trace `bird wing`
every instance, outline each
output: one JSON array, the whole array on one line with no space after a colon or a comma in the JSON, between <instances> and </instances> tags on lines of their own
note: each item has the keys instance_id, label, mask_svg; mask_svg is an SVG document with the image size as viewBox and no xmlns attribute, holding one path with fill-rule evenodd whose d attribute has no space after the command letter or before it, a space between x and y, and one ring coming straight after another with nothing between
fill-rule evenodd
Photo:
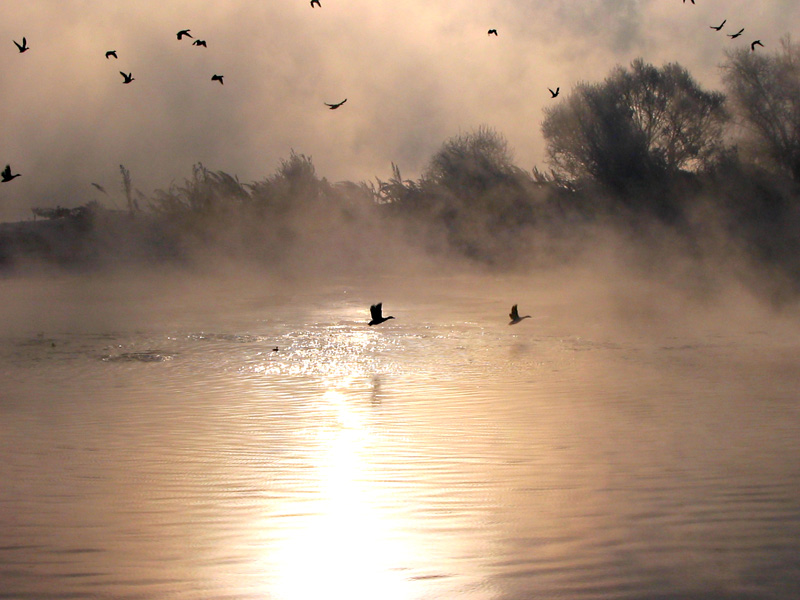
<instances>
[{"instance_id":1,"label":"bird wing","mask_svg":"<svg viewBox=\"0 0 800 600\"><path fill-rule=\"evenodd\" d=\"M515 320L519 318L518 307L517 303L516 304L512 306L509 316L512 320Z\"/></svg>"},{"instance_id":2,"label":"bird wing","mask_svg":"<svg viewBox=\"0 0 800 600\"><path fill-rule=\"evenodd\" d=\"M11 175L11 170L10 165L6 165L6 166L2 172L2 176L7 177Z\"/></svg>"},{"instance_id":3,"label":"bird wing","mask_svg":"<svg viewBox=\"0 0 800 600\"><path fill-rule=\"evenodd\" d=\"M378 303L371 306L370 309L370 313L373 320L377 320L381 319L382 315L382 303Z\"/></svg>"}]
</instances>

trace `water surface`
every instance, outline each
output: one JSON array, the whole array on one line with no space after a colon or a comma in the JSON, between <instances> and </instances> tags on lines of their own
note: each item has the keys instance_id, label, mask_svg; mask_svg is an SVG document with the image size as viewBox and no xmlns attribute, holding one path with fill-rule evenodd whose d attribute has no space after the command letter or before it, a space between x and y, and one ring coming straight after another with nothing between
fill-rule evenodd
<instances>
[{"instance_id":1,"label":"water surface","mask_svg":"<svg viewBox=\"0 0 800 600\"><path fill-rule=\"evenodd\" d=\"M0 598L241 599L428 599L800 598L800 431L797 321L746 310L722 310L712 302L695 309L657 293L619 296L591 288L550 294L555 284L531 278L449 277L304 285L202 278L184 283L165 276L121 281L108 276L61 276L43 280L0 280L5 305L0 342ZM370 329L367 306L378 299L395 319ZM506 315L514 301L532 318L510 328Z\"/></svg>"}]
</instances>

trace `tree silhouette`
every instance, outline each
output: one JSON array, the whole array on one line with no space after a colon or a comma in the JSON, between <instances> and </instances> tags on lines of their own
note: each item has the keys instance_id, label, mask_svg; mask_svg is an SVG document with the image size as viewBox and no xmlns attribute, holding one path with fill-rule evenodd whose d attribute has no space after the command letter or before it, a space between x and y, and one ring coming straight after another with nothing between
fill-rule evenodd
<instances>
[{"instance_id":1,"label":"tree silhouette","mask_svg":"<svg viewBox=\"0 0 800 600\"><path fill-rule=\"evenodd\" d=\"M781 49L771 54L750 51L744 48L729 52L727 62L722 66L725 70L724 81L743 128L745 147L749 147L754 160L788 173L795 181L800 181L800 45L794 44L788 37L781 40Z\"/></svg>"},{"instance_id":2,"label":"tree silhouette","mask_svg":"<svg viewBox=\"0 0 800 600\"><path fill-rule=\"evenodd\" d=\"M452 192L473 194L480 193L502 184L510 183L521 174L521 170L514 166L506 139L494 130L483 125L475 131L452 137L444 143L438 152L433 155L423 177L427 183L444 187Z\"/></svg>"},{"instance_id":3,"label":"tree silhouette","mask_svg":"<svg viewBox=\"0 0 800 600\"><path fill-rule=\"evenodd\" d=\"M573 182L589 179L616 190L623 190L681 170L696 170L708 163L721 149L723 128L728 118L722 93L702 90L684 67L674 63L658 68L637 58L629 68L618 67L600 84L579 83L561 104L546 108L542 129L546 142L549 163L557 176Z\"/></svg>"}]
</instances>

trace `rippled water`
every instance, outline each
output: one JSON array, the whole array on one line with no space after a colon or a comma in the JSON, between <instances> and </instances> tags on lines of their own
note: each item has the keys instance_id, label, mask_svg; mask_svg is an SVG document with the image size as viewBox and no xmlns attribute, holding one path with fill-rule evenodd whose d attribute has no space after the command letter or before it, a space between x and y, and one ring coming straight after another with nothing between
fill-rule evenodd
<instances>
[{"instance_id":1,"label":"rippled water","mask_svg":"<svg viewBox=\"0 0 800 600\"><path fill-rule=\"evenodd\" d=\"M532 279L464 278L327 284L319 288L204 280L185 286L160 280L121 282L67 277L41 282L0 281L7 309L0 332L0 598L249 599L386 598L390 599L800 598L800 499L799 328L795 320L725 314L708 304L691 317L685 305L653 310L656 297L612 301L598 293L549 295ZM395 319L373 328L366 326L368 304L380 300ZM510 328L505 315L514 301L532 318Z\"/></svg>"}]
</instances>

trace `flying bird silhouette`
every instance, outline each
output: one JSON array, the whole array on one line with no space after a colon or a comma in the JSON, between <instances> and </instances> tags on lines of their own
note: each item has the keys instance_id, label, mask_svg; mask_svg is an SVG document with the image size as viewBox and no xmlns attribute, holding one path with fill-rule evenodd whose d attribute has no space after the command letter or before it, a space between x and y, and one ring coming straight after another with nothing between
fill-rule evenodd
<instances>
[{"instance_id":1,"label":"flying bird silhouette","mask_svg":"<svg viewBox=\"0 0 800 600\"><path fill-rule=\"evenodd\" d=\"M518 323L522 320L526 318L531 318L530 315L527 315L520 317L518 310L518 304L513 305L509 314L510 320L509 325L513 325Z\"/></svg>"},{"instance_id":2,"label":"flying bird silhouette","mask_svg":"<svg viewBox=\"0 0 800 600\"><path fill-rule=\"evenodd\" d=\"M333 104L327 103L324 104L329 107L332 111L336 109L343 105L347 100L347 98L345 98L345 99L338 103Z\"/></svg>"},{"instance_id":3,"label":"flying bird silhouette","mask_svg":"<svg viewBox=\"0 0 800 600\"><path fill-rule=\"evenodd\" d=\"M737 33L733 34L728 34L728 38L729 37L732 39L734 39L738 37L743 33L744 29L745 28L741 28Z\"/></svg>"},{"instance_id":4,"label":"flying bird silhouette","mask_svg":"<svg viewBox=\"0 0 800 600\"><path fill-rule=\"evenodd\" d=\"M105 53L105 58L108 59L113 56L116 60L118 57L116 51L117 50L110 50Z\"/></svg>"},{"instance_id":5,"label":"flying bird silhouette","mask_svg":"<svg viewBox=\"0 0 800 600\"><path fill-rule=\"evenodd\" d=\"M185 36L190 38L194 37L189 34L190 29L186 29L184 30L180 30L177 34L177 40L181 40L183 36Z\"/></svg>"},{"instance_id":6,"label":"flying bird silhouette","mask_svg":"<svg viewBox=\"0 0 800 600\"><path fill-rule=\"evenodd\" d=\"M391 316L384 317L382 314L382 303L378 303L371 306L370 309L371 319L368 325L376 325L386 321L395 317Z\"/></svg>"},{"instance_id":7,"label":"flying bird silhouette","mask_svg":"<svg viewBox=\"0 0 800 600\"><path fill-rule=\"evenodd\" d=\"M96 183L93 182L90 184L104 194L108 195L107 191L100 185Z\"/></svg>"},{"instance_id":8,"label":"flying bird silhouette","mask_svg":"<svg viewBox=\"0 0 800 600\"><path fill-rule=\"evenodd\" d=\"M310 4L313 9L315 6L321 7L321 5L320 0L311 0Z\"/></svg>"},{"instance_id":9,"label":"flying bird silhouette","mask_svg":"<svg viewBox=\"0 0 800 600\"><path fill-rule=\"evenodd\" d=\"M718 26L710 26L710 28L715 29L713 30L719 31L722 29L725 24L727 20L726 19Z\"/></svg>"},{"instance_id":10,"label":"flying bird silhouette","mask_svg":"<svg viewBox=\"0 0 800 600\"><path fill-rule=\"evenodd\" d=\"M496 29L489 29L487 35L493 35L498 36L498 33Z\"/></svg>"},{"instance_id":11,"label":"flying bird silhouette","mask_svg":"<svg viewBox=\"0 0 800 600\"><path fill-rule=\"evenodd\" d=\"M19 174L12 174L11 171L10 165L6 165L5 169L1 173L2 178L1 182L8 182L17 177L22 176Z\"/></svg>"},{"instance_id":12,"label":"flying bird silhouette","mask_svg":"<svg viewBox=\"0 0 800 600\"><path fill-rule=\"evenodd\" d=\"M127 74L121 71L120 72L124 79L123 84L128 84L136 78L132 78L132 73Z\"/></svg>"},{"instance_id":13,"label":"flying bird silhouette","mask_svg":"<svg viewBox=\"0 0 800 600\"><path fill-rule=\"evenodd\" d=\"M192 45L196 46L200 46L205 47L207 48L207 44L205 40L198 40L200 39L193 41Z\"/></svg>"},{"instance_id":14,"label":"flying bird silhouette","mask_svg":"<svg viewBox=\"0 0 800 600\"><path fill-rule=\"evenodd\" d=\"M756 44L757 45L763 47L764 47L760 40L755 40L755 41L751 43L751 51L755 51Z\"/></svg>"},{"instance_id":15,"label":"flying bird silhouette","mask_svg":"<svg viewBox=\"0 0 800 600\"><path fill-rule=\"evenodd\" d=\"M695 0L691 0L691 4L695 4ZM683 0L683 3L687 2L685 1L687 0Z\"/></svg>"},{"instance_id":16,"label":"flying bird silhouette","mask_svg":"<svg viewBox=\"0 0 800 600\"><path fill-rule=\"evenodd\" d=\"M212 81L219 81L220 84L224 85L223 78L223 76L221 75L214 74L211 78Z\"/></svg>"},{"instance_id":17,"label":"flying bird silhouette","mask_svg":"<svg viewBox=\"0 0 800 600\"><path fill-rule=\"evenodd\" d=\"M17 47L20 53L22 53L28 50L27 42L25 37L23 37L21 45L14 40L12 40Z\"/></svg>"},{"instance_id":18,"label":"flying bird silhouette","mask_svg":"<svg viewBox=\"0 0 800 600\"><path fill-rule=\"evenodd\" d=\"M558 96L559 95L560 87L557 87L555 91L549 88L547 89L550 91L552 99Z\"/></svg>"}]
</instances>

